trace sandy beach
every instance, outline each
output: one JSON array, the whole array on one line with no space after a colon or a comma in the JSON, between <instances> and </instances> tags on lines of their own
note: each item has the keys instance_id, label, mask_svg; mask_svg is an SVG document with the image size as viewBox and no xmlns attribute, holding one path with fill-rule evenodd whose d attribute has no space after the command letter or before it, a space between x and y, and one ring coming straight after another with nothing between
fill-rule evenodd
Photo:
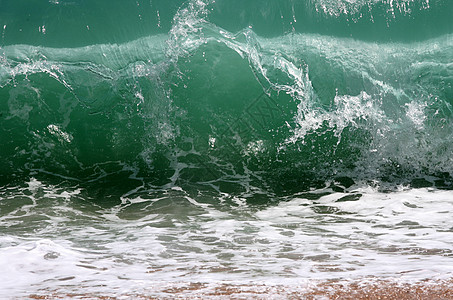
<instances>
[{"instance_id":1,"label":"sandy beach","mask_svg":"<svg viewBox=\"0 0 453 300\"><path fill-rule=\"evenodd\" d=\"M389 299L407 300L412 299L424 299L428 300L441 299L453 299L453 280L433 281L429 280L412 283L400 283L389 280L365 280L345 283L332 281L326 282L311 283L307 285L299 286L247 284L245 285L224 283L220 284L186 283L170 284L162 286L158 286L148 294L103 295L76 293L64 293L52 292L29 295L29 299L109 299L113 300L120 299L329 299L361 299L366 300Z\"/></svg>"}]
</instances>

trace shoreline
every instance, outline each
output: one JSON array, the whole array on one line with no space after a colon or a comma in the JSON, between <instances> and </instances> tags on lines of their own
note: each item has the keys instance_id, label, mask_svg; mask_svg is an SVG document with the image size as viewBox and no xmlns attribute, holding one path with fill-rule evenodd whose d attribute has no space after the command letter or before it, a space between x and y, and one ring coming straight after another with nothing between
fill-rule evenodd
<instances>
[{"instance_id":1,"label":"shoreline","mask_svg":"<svg viewBox=\"0 0 453 300\"><path fill-rule=\"evenodd\" d=\"M393 299L397 300L422 299L430 300L439 299L453 299L453 279L445 280L424 280L411 283L402 283L395 280L381 279L365 280L341 281L314 281L304 285L286 285L280 284L274 285L258 284L208 283L169 283L159 286L148 288L149 292L127 293L118 295L93 293L48 291L29 295L27 298L36 300L47 299L99 299L103 300L132 299L264 299L338 299L357 299L362 300Z\"/></svg>"}]
</instances>

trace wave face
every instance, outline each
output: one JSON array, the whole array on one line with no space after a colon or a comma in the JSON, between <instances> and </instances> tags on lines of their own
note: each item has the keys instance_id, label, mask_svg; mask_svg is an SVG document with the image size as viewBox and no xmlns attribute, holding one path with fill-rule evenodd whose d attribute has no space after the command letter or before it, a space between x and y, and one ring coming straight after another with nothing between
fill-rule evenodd
<instances>
[{"instance_id":1,"label":"wave face","mask_svg":"<svg viewBox=\"0 0 453 300\"><path fill-rule=\"evenodd\" d=\"M245 195L251 194L286 195L336 181L347 187L352 182L409 183L450 188L453 174L453 26L451 22L452 0L349 0L187 1L95 1L32 1L25 6L13 0L0 0L0 45L0 180L6 183L29 176L63 179L83 185L110 186L108 193L154 188L184 187Z\"/></svg>"}]
</instances>

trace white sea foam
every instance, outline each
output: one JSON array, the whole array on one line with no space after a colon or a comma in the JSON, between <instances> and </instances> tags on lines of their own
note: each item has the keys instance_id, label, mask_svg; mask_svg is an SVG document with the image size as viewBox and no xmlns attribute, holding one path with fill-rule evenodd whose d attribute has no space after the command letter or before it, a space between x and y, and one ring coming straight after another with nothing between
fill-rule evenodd
<instances>
[{"instance_id":1,"label":"white sea foam","mask_svg":"<svg viewBox=\"0 0 453 300\"><path fill-rule=\"evenodd\" d=\"M283 284L296 290L311 281L332 279L349 280L373 277L388 278L402 282L426 279L442 279L451 278L453 271L451 260L453 245L451 219L453 192L430 189L404 189L390 193L379 192L370 187L350 188L348 193L337 193L327 188L306 193L260 208L243 205L199 203L199 199L188 197L182 189L171 189L164 197L156 198L123 199L123 204L110 208L103 208L83 197L83 192L78 189L65 189L45 185L33 179L28 186L21 189L2 189L2 203L17 206L9 212L1 210L0 265L4 271L0 275L0 297L6 297L45 294L51 291L62 293L77 292L108 295L125 295L133 293L153 294L158 287L176 286L180 282L196 282L210 284L259 282L266 285Z\"/></svg>"}]
</instances>

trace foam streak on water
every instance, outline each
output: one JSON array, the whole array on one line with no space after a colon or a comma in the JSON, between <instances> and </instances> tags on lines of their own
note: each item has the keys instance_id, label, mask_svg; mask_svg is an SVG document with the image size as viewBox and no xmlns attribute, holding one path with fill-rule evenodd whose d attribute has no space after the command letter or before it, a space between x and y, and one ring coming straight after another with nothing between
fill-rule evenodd
<instances>
[{"instance_id":1,"label":"foam streak on water","mask_svg":"<svg viewBox=\"0 0 453 300\"><path fill-rule=\"evenodd\" d=\"M452 192L427 189L403 189L390 193L382 193L370 188L351 187L348 194L333 191L327 188L298 195L267 207L251 207L236 199L236 207L199 203L178 189L165 192L161 197L147 200L142 198L124 199L123 204L109 208L102 208L84 200L80 190L65 191L55 186L47 186L34 179L23 190L2 188L3 202L16 202L16 209L1 214L2 235L0 239L0 264L5 268L0 277L2 296L53 292L64 293L96 293L118 295L136 293L152 294L155 290L150 283L175 285L179 282L220 283L257 282L270 285L277 284L294 285L294 289L307 281L334 279L351 280L375 277L407 282L425 279L449 279L452 275L452 230L450 217Z\"/></svg>"}]
</instances>

